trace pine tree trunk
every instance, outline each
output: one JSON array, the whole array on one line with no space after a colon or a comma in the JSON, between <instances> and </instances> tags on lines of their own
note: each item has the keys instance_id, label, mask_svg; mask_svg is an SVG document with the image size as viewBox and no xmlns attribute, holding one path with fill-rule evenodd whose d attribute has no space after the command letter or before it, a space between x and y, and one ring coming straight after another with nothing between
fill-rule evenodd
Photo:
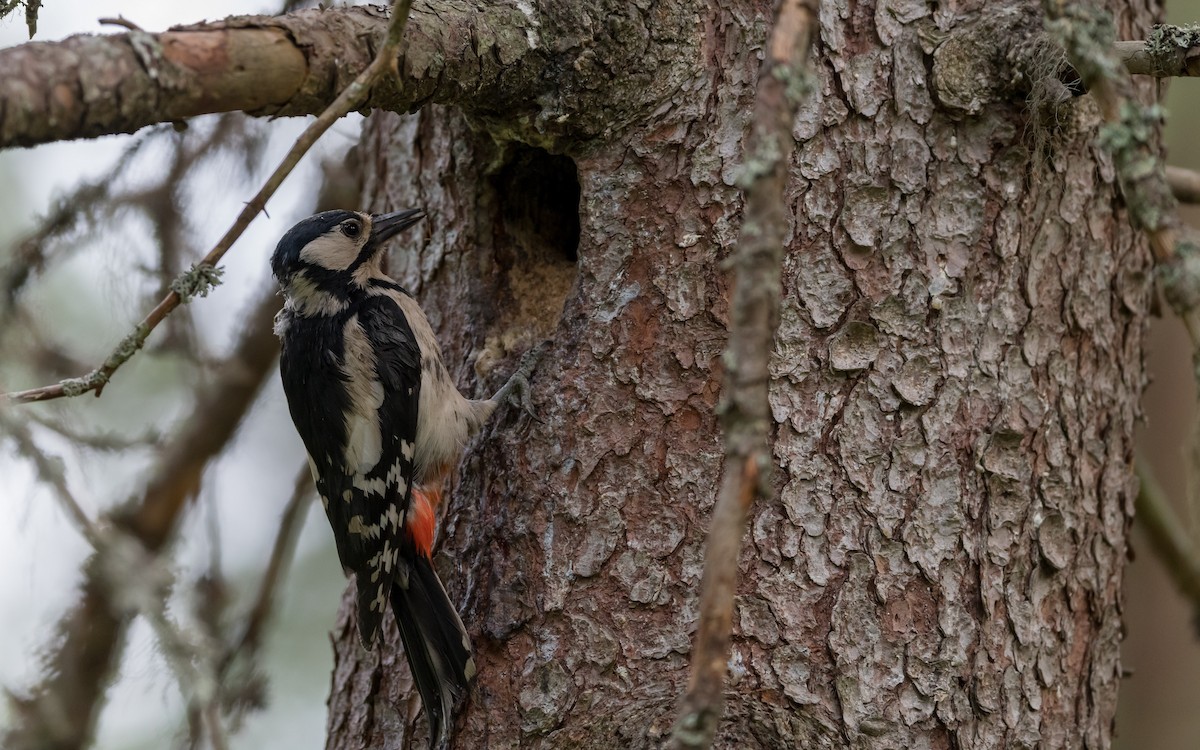
<instances>
[{"instance_id":1,"label":"pine tree trunk","mask_svg":"<svg viewBox=\"0 0 1200 750\"><path fill-rule=\"evenodd\" d=\"M1104 748L1110 744L1120 670L1121 588L1134 487L1130 472L1149 291L1146 245L1130 228L1107 160L1094 144L1098 116L1087 96L1061 106L1057 123L1039 122L1019 96L966 113L932 94L930 47L984 6L826 0L813 59L816 92L796 120L783 312L772 368L776 500L754 508L743 554L727 707L718 745L741 748ZM378 114L367 120L360 148L367 202L375 210L419 205L431 216L391 260L393 272L421 301L440 334L446 358L466 393L491 393L533 343L550 341L533 379L537 420L505 408L472 445L457 475L439 532L438 568L474 637L479 674L459 720L455 748L658 748L668 736L687 674L706 530L723 459L716 418L730 289L723 269L739 231L741 149L771 7L748 1L708 5L578 3L577 29L545 23L533 32L541 48L578 54L569 87L548 80L538 116L505 120L433 106L407 117ZM363 653L346 605L336 629L328 747L424 747L426 728L391 625L385 648ZM1127 39L1145 32L1154 8L1113 7Z\"/></svg>"}]
</instances>

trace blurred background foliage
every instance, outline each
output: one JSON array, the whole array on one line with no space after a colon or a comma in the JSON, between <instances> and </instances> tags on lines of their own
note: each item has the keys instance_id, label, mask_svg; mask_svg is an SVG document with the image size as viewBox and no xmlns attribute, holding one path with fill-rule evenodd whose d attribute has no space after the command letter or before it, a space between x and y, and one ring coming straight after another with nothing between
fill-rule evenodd
<instances>
[{"instance_id":1,"label":"blurred background foliage","mask_svg":"<svg viewBox=\"0 0 1200 750\"><path fill-rule=\"evenodd\" d=\"M134 135L0 152L0 390L18 389L81 374L95 366L163 294L171 279L206 252L304 126L305 121L251 119L236 115L195 118L182 133L166 125ZM227 258L224 282L205 299L177 311L97 399L88 397L25 407L38 448L60 461L74 494L92 519L138 496L175 430L194 416L196 389L220 376L250 310L275 293L266 262L277 238L300 216L309 214L331 179L344 180L349 149L357 140L361 117L341 121L304 162ZM255 596L303 457L273 372L236 436L207 470L198 496L182 520L172 551L176 577L168 611L181 628L198 630L213 616L224 641L236 640ZM259 653L244 669L242 700L255 707L229 738L232 748L319 748L325 744L325 703L333 661L328 637L345 584L322 512L308 513ZM81 566L91 549L11 440L0 442L0 628L0 685L18 695L36 682L57 621L78 596ZM187 747L189 734L184 701L158 641L140 618L133 626L99 726L96 747L119 749ZM56 0L41 7L37 40L59 39L73 33L106 31L96 18L121 14L148 29L233 14L280 12L282 4L271 0L218 0L203 7L141 0L99 3L84 0ZM22 12L0 21L0 45L20 44L28 37ZM0 699L0 729L12 719L12 705Z\"/></svg>"},{"instance_id":2,"label":"blurred background foliage","mask_svg":"<svg viewBox=\"0 0 1200 750\"><path fill-rule=\"evenodd\" d=\"M165 283L205 251L231 221L244 199L304 125L298 121L251 121L235 116L197 118L183 134L164 127L150 133L0 152L0 388L29 387L90 370L162 294ZM359 129L356 116L340 124L306 161L226 260L225 281L208 298L179 311L97 400L89 397L27 407L39 448L63 459L67 479L92 518L137 495L173 429L193 415L195 389L223 367L249 309L270 288L266 260L277 237L298 217L309 213L330 181L354 177L344 166ZM199 497L187 513L172 554L179 568L169 613L185 626L201 626L206 608L217 606L225 629L235 632L259 585L302 455L273 373L240 431L207 473ZM321 512L309 512L265 638L250 684L261 704L229 738L233 748L320 748L325 742L325 700L332 663L328 636L344 583ZM46 647L54 624L74 599L88 547L25 458L4 440L0 450L0 634L0 685L19 692L39 677L38 649ZM1172 586L1140 531L1134 531L1135 557L1126 575L1124 664L1129 673L1120 697L1117 747L1192 750L1200 746L1200 625ZM179 689L149 627L139 620L129 635L119 674L99 723L97 748L128 749L187 746L188 723ZM1172 498L1186 498L1186 451L1194 420L1190 346L1177 319L1169 315L1153 324L1141 448ZM120 0L109 7L86 0L54 0L41 9L39 40L99 29L92 18L120 13L151 30L198 19L195 8L148 0ZM1166 95L1168 163L1200 170L1200 80L1171 81ZM205 5L203 16L279 11L277 4L222 0ZM22 43L27 32L21 14L0 22L0 46ZM1200 22L1200 0L1172 2L1167 15L1174 23ZM1179 508L1194 537L1200 539L1200 510ZM14 258L28 266L29 253L39 253L30 276L10 274ZM29 243L42 218L58 216L52 232ZM1200 209L1185 209L1185 220L1200 228ZM0 700L0 727L11 717L9 703ZM355 193L341 184L343 206ZM102 179L119 164L115 180Z\"/></svg>"}]
</instances>

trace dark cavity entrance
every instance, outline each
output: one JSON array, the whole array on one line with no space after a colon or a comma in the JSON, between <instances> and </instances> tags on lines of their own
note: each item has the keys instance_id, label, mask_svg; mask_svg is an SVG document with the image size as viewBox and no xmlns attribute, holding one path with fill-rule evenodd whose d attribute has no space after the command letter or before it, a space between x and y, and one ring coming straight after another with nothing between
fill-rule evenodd
<instances>
[{"instance_id":1,"label":"dark cavity entrance","mask_svg":"<svg viewBox=\"0 0 1200 750\"><path fill-rule=\"evenodd\" d=\"M516 146L493 180L501 225L500 230L515 246L510 248L517 257L503 258L508 262L577 262L580 236L579 206L581 193L576 165L570 157L552 154L542 149L528 146Z\"/></svg>"}]
</instances>

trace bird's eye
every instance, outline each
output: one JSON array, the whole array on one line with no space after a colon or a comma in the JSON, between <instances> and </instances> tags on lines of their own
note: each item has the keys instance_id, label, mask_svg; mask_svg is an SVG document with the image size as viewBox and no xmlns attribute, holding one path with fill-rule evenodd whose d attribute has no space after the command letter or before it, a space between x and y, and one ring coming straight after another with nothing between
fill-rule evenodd
<instances>
[{"instance_id":1,"label":"bird's eye","mask_svg":"<svg viewBox=\"0 0 1200 750\"><path fill-rule=\"evenodd\" d=\"M341 230L344 235L350 238L355 238L359 236L361 229L359 222L354 220L349 220L341 224Z\"/></svg>"}]
</instances>

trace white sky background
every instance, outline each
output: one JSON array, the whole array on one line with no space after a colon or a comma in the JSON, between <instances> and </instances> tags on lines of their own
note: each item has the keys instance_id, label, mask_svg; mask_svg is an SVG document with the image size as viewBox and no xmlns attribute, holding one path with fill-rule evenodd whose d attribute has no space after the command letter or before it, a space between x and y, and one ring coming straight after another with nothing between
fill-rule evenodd
<instances>
[{"instance_id":1,"label":"white sky background","mask_svg":"<svg viewBox=\"0 0 1200 750\"><path fill-rule=\"evenodd\" d=\"M37 654L63 611L75 601L79 565L89 550L49 493L35 482L31 469L5 448L0 450L0 552L0 687L21 690L38 677ZM223 459L206 474L198 512L191 512L175 546L183 587L209 560L206 514L215 502L224 572L244 592L257 585L296 471L303 463L299 441L288 419L276 376L271 377L262 397ZM328 635L344 584L322 512L310 508L306 527L266 646L270 707L251 716L246 729L230 737L234 748L322 748L331 657ZM141 254L154 246L142 226L129 224L108 238L95 238L96 248L71 261L29 298L57 327L77 330L73 338L98 361L145 312L144 288L128 279ZM197 329L213 354L223 354L231 346L242 312L269 279L267 260L279 236L311 206L319 186L316 168L322 154L339 153L357 140L360 118L352 115L326 134L267 207L271 218L261 215L225 258L224 284L191 305ZM148 629L140 621L133 629L117 682L100 722L98 749L173 746L182 726L181 699ZM0 153L0 191L18 186L18 194L0 197L0 243L29 230L57 196L81 180L103 174L130 139L119 136ZM46 0L39 15L38 41L53 41L77 33L114 33L121 30L97 24L98 17L123 15L151 32L173 24L272 10L270 0L213 0L202 7L151 0ZM121 397L120 384L131 363L105 392L106 399L81 398L65 407L86 423L99 414L121 421L134 432L176 413L195 375L144 365L160 391ZM72 488L91 515L135 493L143 485L154 456L121 464L76 452L38 432L42 447L65 458ZM258 186L232 179L218 163L199 179L189 217L192 247L199 256L217 240ZM274 166L307 121L276 120L258 179ZM0 48L28 41L21 11L0 22ZM138 159L133 169L154 170L158 156ZM122 414L106 414L104 400L125 405ZM4 383L5 390L44 384ZM6 720L8 706L0 700L0 723ZM65 288L70 300L54 295ZM78 294L83 285L94 297Z\"/></svg>"}]
</instances>

